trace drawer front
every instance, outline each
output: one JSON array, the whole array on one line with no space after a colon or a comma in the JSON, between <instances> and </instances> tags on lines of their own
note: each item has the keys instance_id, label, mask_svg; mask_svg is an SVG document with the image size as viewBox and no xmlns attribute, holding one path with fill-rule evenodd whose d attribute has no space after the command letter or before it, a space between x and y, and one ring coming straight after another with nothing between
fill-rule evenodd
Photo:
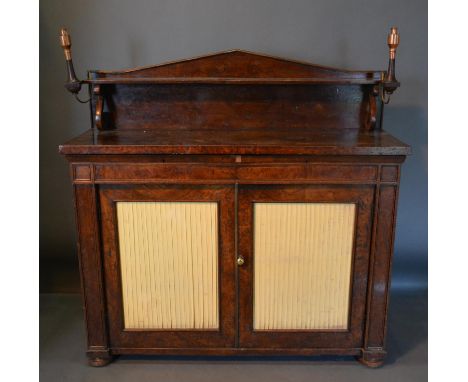
<instances>
[{"instance_id":1,"label":"drawer front","mask_svg":"<svg viewBox=\"0 0 468 382\"><path fill-rule=\"evenodd\" d=\"M318 182L322 181L337 182L371 182L376 180L377 172L377 167L368 165L343 165L306 163L304 164L268 165L242 166L238 168L237 174L239 180L253 181L257 180L274 181L293 181L302 180L310 182Z\"/></svg>"},{"instance_id":2,"label":"drawer front","mask_svg":"<svg viewBox=\"0 0 468 382\"><path fill-rule=\"evenodd\" d=\"M221 165L217 166L187 163L181 164L105 164L95 166L95 182L108 183L116 182L120 183L131 182L135 183L140 182L171 183L180 183L186 181L204 182L202 180L210 180L225 181L235 178L235 167L227 165Z\"/></svg>"},{"instance_id":3,"label":"drawer front","mask_svg":"<svg viewBox=\"0 0 468 382\"><path fill-rule=\"evenodd\" d=\"M372 183L377 181L378 165L334 164L305 163L261 164L210 164L188 163L144 163L142 164L95 164L93 173L94 179L88 179L97 183L207 183L247 183L251 184L260 183L315 183L319 182L332 183ZM73 174L80 174L84 172L80 167L80 171L75 170ZM83 182L83 178L74 177L76 182Z\"/></svg>"}]
</instances>

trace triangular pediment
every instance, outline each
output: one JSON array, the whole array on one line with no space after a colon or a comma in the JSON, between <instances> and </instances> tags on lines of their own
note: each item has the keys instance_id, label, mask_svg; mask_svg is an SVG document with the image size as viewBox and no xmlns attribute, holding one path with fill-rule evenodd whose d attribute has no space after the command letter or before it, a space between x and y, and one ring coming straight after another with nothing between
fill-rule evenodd
<instances>
[{"instance_id":1,"label":"triangular pediment","mask_svg":"<svg viewBox=\"0 0 468 382\"><path fill-rule=\"evenodd\" d=\"M345 79L369 79L378 78L378 72L368 72L343 70L297 61L240 50L233 50L177 61L152 66L136 68L122 71L95 71L91 72L94 78L163 78L167 77L174 78L259 78L286 78L299 79L303 78L314 79L328 78Z\"/></svg>"}]
</instances>

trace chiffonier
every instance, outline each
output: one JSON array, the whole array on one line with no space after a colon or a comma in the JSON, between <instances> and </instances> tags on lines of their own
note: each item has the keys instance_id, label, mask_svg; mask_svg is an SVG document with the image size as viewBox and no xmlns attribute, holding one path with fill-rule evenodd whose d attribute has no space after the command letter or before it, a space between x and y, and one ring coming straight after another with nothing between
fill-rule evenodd
<instances>
[{"instance_id":1,"label":"chiffonier","mask_svg":"<svg viewBox=\"0 0 468 382\"><path fill-rule=\"evenodd\" d=\"M91 128L58 148L69 162L74 192L79 256L89 359L92 366L103 366L120 354L176 355L349 355L374 368L384 360L389 285L400 171L400 167L411 149L382 129L383 107L399 84L395 77L395 51L400 37L394 27L388 38L390 57L388 71L347 71L236 50L164 64L122 71L90 71L87 80L78 80L74 72L68 32L60 32L69 78L65 88L90 105ZM88 101L77 96L82 86L88 88Z\"/></svg>"}]
</instances>

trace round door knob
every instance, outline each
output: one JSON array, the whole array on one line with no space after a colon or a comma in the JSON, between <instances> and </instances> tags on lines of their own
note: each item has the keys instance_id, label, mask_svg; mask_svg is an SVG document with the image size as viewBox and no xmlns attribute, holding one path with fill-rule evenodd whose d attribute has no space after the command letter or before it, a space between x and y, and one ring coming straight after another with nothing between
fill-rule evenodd
<instances>
[{"instance_id":1,"label":"round door knob","mask_svg":"<svg viewBox=\"0 0 468 382\"><path fill-rule=\"evenodd\" d=\"M242 266L245 262L245 260L243 256L238 256L237 260L237 264L238 266Z\"/></svg>"}]
</instances>

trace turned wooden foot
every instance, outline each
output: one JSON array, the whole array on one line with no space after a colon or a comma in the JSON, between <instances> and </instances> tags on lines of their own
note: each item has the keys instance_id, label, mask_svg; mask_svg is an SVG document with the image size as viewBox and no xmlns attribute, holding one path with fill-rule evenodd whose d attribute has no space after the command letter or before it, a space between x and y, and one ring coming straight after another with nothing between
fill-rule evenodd
<instances>
[{"instance_id":1,"label":"turned wooden foot","mask_svg":"<svg viewBox=\"0 0 468 382\"><path fill-rule=\"evenodd\" d=\"M105 357L89 357L88 359L88 363L90 366L97 367L102 367L107 365L113 361L113 357L111 356L107 356Z\"/></svg>"},{"instance_id":2,"label":"turned wooden foot","mask_svg":"<svg viewBox=\"0 0 468 382\"><path fill-rule=\"evenodd\" d=\"M384 363L384 359L386 355L386 350L377 349L375 350L362 350L362 352L361 356L357 357L358 362L370 368L376 368L381 367Z\"/></svg>"},{"instance_id":3,"label":"turned wooden foot","mask_svg":"<svg viewBox=\"0 0 468 382\"><path fill-rule=\"evenodd\" d=\"M112 362L114 358L107 349L103 350L94 350L94 349L87 352L88 362L89 365L95 367L102 367L107 365Z\"/></svg>"}]
</instances>

